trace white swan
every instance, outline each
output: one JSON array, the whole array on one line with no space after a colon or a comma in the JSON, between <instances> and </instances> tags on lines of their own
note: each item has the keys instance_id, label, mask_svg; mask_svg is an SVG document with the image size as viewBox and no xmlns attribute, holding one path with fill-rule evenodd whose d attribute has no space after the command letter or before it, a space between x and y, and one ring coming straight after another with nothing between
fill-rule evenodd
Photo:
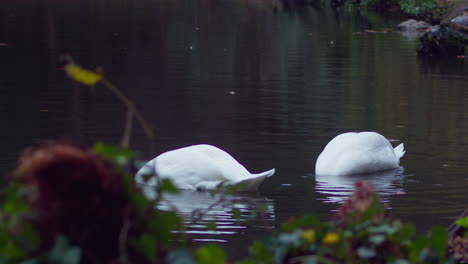
<instances>
[{"instance_id":1,"label":"white swan","mask_svg":"<svg viewBox=\"0 0 468 264\"><path fill-rule=\"evenodd\" d=\"M349 132L337 136L327 144L325 148L319 156L316 162L315 173L322 175L347 175L365 173L393 169L399 167L399 161L405 152L403 143L394 148L386 138L375 132L360 132L362 133Z\"/></svg>"},{"instance_id":2,"label":"white swan","mask_svg":"<svg viewBox=\"0 0 468 264\"><path fill-rule=\"evenodd\" d=\"M165 178L171 179L174 185L180 189L201 190L211 190L215 189L219 186L242 184L242 190L255 190L266 178L272 176L275 172L275 168L259 174L252 174L242 165L226 152L218 148L211 145L201 144L186 147L166 152L158 156L144 165L136 174L136 182L143 183L156 186L157 180L153 177L146 181L143 180L143 175L154 174L162 179Z\"/></svg>"}]
</instances>

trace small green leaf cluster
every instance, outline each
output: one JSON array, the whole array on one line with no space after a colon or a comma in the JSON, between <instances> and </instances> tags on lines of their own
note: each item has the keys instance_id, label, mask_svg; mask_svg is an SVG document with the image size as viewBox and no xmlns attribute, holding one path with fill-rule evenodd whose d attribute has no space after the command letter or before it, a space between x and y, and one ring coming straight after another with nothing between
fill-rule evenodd
<instances>
[{"instance_id":1,"label":"small green leaf cluster","mask_svg":"<svg viewBox=\"0 0 468 264\"><path fill-rule=\"evenodd\" d=\"M376 210L375 206L370 206L366 212L360 212L367 217L358 218L355 222L336 220L323 223L313 216L307 216L297 219L291 219L283 225L279 231L271 237L256 241L250 248L251 255L246 259L241 264L260 263L389 263L393 264L418 263L424 264L435 263L454 263L454 259L446 254L447 250L448 233L446 228L435 227L426 235L417 235L414 225L397 220L389 216L382 217L381 210Z\"/></svg>"},{"instance_id":2,"label":"small green leaf cluster","mask_svg":"<svg viewBox=\"0 0 468 264\"><path fill-rule=\"evenodd\" d=\"M16 183L10 183L2 194L2 198L3 202L1 206L0 217L0 263L13 263L23 261L27 256L28 252L37 250L39 243L39 237L33 226L29 223L25 223L24 221L28 216L30 207L24 198L28 190L24 187Z\"/></svg>"},{"instance_id":3,"label":"small green leaf cluster","mask_svg":"<svg viewBox=\"0 0 468 264\"><path fill-rule=\"evenodd\" d=\"M451 5L450 1L428 0L400 0L399 3L400 9L404 12L410 15L429 20L438 20L448 9Z\"/></svg>"}]
</instances>

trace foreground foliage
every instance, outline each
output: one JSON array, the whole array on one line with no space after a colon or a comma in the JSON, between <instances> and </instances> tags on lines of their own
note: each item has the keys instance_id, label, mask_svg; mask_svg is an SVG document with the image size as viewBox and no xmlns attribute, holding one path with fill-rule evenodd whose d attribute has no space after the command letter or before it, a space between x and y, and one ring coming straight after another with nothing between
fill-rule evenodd
<instances>
[{"instance_id":1,"label":"foreground foliage","mask_svg":"<svg viewBox=\"0 0 468 264\"><path fill-rule=\"evenodd\" d=\"M276 234L270 238L255 242L251 249L252 255L242 263L253 263L392 263L396 264L413 263L454 263L456 259L447 253L449 236L447 229L442 227L433 227L427 235L416 235L416 230L413 224L403 222L390 216L379 201L372 187L366 182L359 182L352 196L338 211L331 222L321 222L313 216L308 216L297 219L291 219L288 223L284 223ZM459 220L458 224L466 225L466 220ZM458 255L457 259L461 264L461 259Z\"/></svg>"}]
</instances>

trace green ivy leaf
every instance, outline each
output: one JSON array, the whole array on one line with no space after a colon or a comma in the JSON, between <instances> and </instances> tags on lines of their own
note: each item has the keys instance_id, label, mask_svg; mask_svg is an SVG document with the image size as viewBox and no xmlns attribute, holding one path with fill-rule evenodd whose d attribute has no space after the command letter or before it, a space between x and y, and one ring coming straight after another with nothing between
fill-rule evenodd
<instances>
[{"instance_id":1,"label":"green ivy leaf","mask_svg":"<svg viewBox=\"0 0 468 264\"><path fill-rule=\"evenodd\" d=\"M200 248L195 251L195 255L197 260L200 264L224 264L226 261L226 257L224 252L219 246L215 245L209 245Z\"/></svg>"},{"instance_id":2,"label":"green ivy leaf","mask_svg":"<svg viewBox=\"0 0 468 264\"><path fill-rule=\"evenodd\" d=\"M396 241L403 242L410 239L415 235L416 231L416 227L412 224L408 223L401 226L399 230L394 236L394 238Z\"/></svg>"},{"instance_id":3,"label":"green ivy leaf","mask_svg":"<svg viewBox=\"0 0 468 264\"><path fill-rule=\"evenodd\" d=\"M237 208L233 208L232 210L232 214L235 219L240 220L242 216L242 215L241 211Z\"/></svg>"},{"instance_id":4,"label":"green ivy leaf","mask_svg":"<svg viewBox=\"0 0 468 264\"><path fill-rule=\"evenodd\" d=\"M108 158L115 162L117 165L122 166L126 165L129 161L129 159L133 157L133 153L130 150L126 149L119 148L114 145L101 142L99 142L95 144L93 149L95 153L102 156L106 158Z\"/></svg>"},{"instance_id":5,"label":"green ivy leaf","mask_svg":"<svg viewBox=\"0 0 468 264\"><path fill-rule=\"evenodd\" d=\"M440 256L444 255L446 251L447 245L448 232L446 228L442 227L433 227L431 231L430 241L430 245L433 250Z\"/></svg>"},{"instance_id":6,"label":"green ivy leaf","mask_svg":"<svg viewBox=\"0 0 468 264\"><path fill-rule=\"evenodd\" d=\"M361 247L359 249L358 247L357 253L361 258L365 258L366 259L370 258L375 257L376 253L374 249L371 248Z\"/></svg>"},{"instance_id":7,"label":"green ivy leaf","mask_svg":"<svg viewBox=\"0 0 468 264\"><path fill-rule=\"evenodd\" d=\"M77 247L70 246L66 237L62 236L58 236L55 241L54 246L48 255L48 262L58 264L79 264L81 257L81 249Z\"/></svg>"},{"instance_id":8,"label":"green ivy leaf","mask_svg":"<svg viewBox=\"0 0 468 264\"><path fill-rule=\"evenodd\" d=\"M161 180L159 187L162 192L173 193L178 193L179 191L180 190L176 188L176 186L172 183L173 182L169 179L166 178Z\"/></svg>"},{"instance_id":9,"label":"green ivy leaf","mask_svg":"<svg viewBox=\"0 0 468 264\"><path fill-rule=\"evenodd\" d=\"M180 222L178 217L175 212L164 212L160 211L157 215L157 220L151 227L157 236L160 241L167 243L171 237L171 230L174 230Z\"/></svg>"},{"instance_id":10,"label":"green ivy leaf","mask_svg":"<svg viewBox=\"0 0 468 264\"><path fill-rule=\"evenodd\" d=\"M372 226L368 228L368 232L371 233L378 233L393 234L397 232L399 227L388 224L381 224L383 225L376 226Z\"/></svg>"},{"instance_id":11,"label":"green ivy leaf","mask_svg":"<svg viewBox=\"0 0 468 264\"><path fill-rule=\"evenodd\" d=\"M137 240L132 241L133 246L141 252L147 259L150 263L155 263L157 258L156 251L157 253L157 242L156 237L153 236L147 233L143 233Z\"/></svg>"},{"instance_id":12,"label":"green ivy leaf","mask_svg":"<svg viewBox=\"0 0 468 264\"><path fill-rule=\"evenodd\" d=\"M169 264L197 264L190 250L185 248L178 248L172 250L168 252L166 259L166 263Z\"/></svg>"},{"instance_id":13,"label":"green ivy leaf","mask_svg":"<svg viewBox=\"0 0 468 264\"><path fill-rule=\"evenodd\" d=\"M422 249L427 247L429 243L428 239L425 237L420 236L420 237L415 238L410 245L410 248L409 259L411 263L415 263L419 262L419 259Z\"/></svg>"},{"instance_id":14,"label":"green ivy leaf","mask_svg":"<svg viewBox=\"0 0 468 264\"><path fill-rule=\"evenodd\" d=\"M459 219L455 222L456 224L461 226L465 228L468 228L468 216L464 217L460 219Z\"/></svg>"},{"instance_id":15,"label":"green ivy leaf","mask_svg":"<svg viewBox=\"0 0 468 264\"><path fill-rule=\"evenodd\" d=\"M384 235L374 235L369 237L369 241L374 244L377 245L381 244L382 242L386 240L386 236Z\"/></svg>"},{"instance_id":16,"label":"green ivy leaf","mask_svg":"<svg viewBox=\"0 0 468 264\"><path fill-rule=\"evenodd\" d=\"M206 228L209 230L216 230L217 226L215 221L208 221L206 224Z\"/></svg>"},{"instance_id":17,"label":"green ivy leaf","mask_svg":"<svg viewBox=\"0 0 468 264\"><path fill-rule=\"evenodd\" d=\"M411 264L408 260L404 259L397 259L395 260L390 263L391 264Z\"/></svg>"}]
</instances>

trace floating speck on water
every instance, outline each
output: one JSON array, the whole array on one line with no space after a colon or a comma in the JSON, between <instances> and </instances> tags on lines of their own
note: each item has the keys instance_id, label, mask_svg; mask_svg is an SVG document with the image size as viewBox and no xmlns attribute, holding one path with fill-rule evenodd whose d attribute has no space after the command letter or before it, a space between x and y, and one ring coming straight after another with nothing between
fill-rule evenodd
<instances>
[{"instance_id":1,"label":"floating speck on water","mask_svg":"<svg viewBox=\"0 0 468 264\"><path fill-rule=\"evenodd\" d=\"M235 95L237 93L234 91L229 91L230 96L231 95Z\"/></svg>"},{"instance_id":2,"label":"floating speck on water","mask_svg":"<svg viewBox=\"0 0 468 264\"><path fill-rule=\"evenodd\" d=\"M285 183L283 184L280 185L286 187L292 186L292 184Z\"/></svg>"},{"instance_id":3,"label":"floating speck on water","mask_svg":"<svg viewBox=\"0 0 468 264\"><path fill-rule=\"evenodd\" d=\"M189 49L192 50L193 50L193 46L189 46Z\"/></svg>"}]
</instances>

